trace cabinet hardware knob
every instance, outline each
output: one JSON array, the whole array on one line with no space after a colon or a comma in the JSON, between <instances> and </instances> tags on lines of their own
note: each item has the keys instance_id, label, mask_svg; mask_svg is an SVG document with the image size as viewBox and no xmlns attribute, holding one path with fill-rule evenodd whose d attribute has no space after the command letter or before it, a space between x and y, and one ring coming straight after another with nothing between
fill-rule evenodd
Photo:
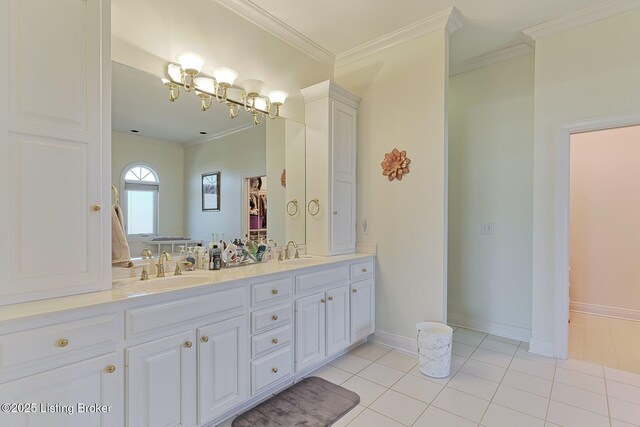
<instances>
[{"instance_id":1,"label":"cabinet hardware knob","mask_svg":"<svg viewBox=\"0 0 640 427\"><path fill-rule=\"evenodd\" d=\"M64 339L59 339L56 344L57 344L58 347L66 347L69 343L69 341L70 340L62 338Z\"/></svg>"},{"instance_id":2,"label":"cabinet hardware knob","mask_svg":"<svg viewBox=\"0 0 640 427\"><path fill-rule=\"evenodd\" d=\"M333 301L334 297L333 296L329 296L328 299L329 301Z\"/></svg>"},{"instance_id":3,"label":"cabinet hardware knob","mask_svg":"<svg viewBox=\"0 0 640 427\"><path fill-rule=\"evenodd\" d=\"M113 365L108 365L105 370L107 374L108 373L111 374L115 372L116 371L116 367Z\"/></svg>"},{"instance_id":4,"label":"cabinet hardware knob","mask_svg":"<svg viewBox=\"0 0 640 427\"><path fill-rule=\"evenodd\" d=\"M273 289L272 292L273 295L277 295L279 293L278 289Z\"/></svg>"},{"instance_id":5,"label":"cabinet hardware knob","mask_svg":"<svg viewBox=\"0 0 640 427\"><path fill-rule=\"evenodd\" d=\"M273 315L272 318L273 321L277 321L279 317L277 315Z\"/></svg>"},{"instance_id":6,"label":"cabinet hardware knob","mask_svg":"<svg viewBox=\"0 0 640 427\"><path fill-rule=\"evenodd\" d=\"M325 299L321 299L320 302L324 304L326 302Z\"/></svg>"},{"instance_id":7,"label":"cabinet hardware knob","mask_svg":"<svg viewBox=\"0 0 640 427\"><path fill-rule=\"evenodd\" d=\"M92 205L91 209L96 212L101 211L101 205L95 204L97 205Z\"/></svg>"},{"instance_id":8,"label":"cabinet hardware knob","mask_svg":"<svg viewBox=\"0 0 640 427\"><path fill-rule=\"evenodd\" d=\"M201 341L205 343L209 341L209 337L207 336L202 336L201 339Z\"/></svg>"},{"instance_id":9,"label":"cabinet hardware knob","mask_svg":"<svg viewBox=\"0 0 640 427\"><path fill-rule=\"evenodd\" d=\"M333 211L333 214L336 215L338 214L338 211Z\"/></svg>"},{"instance_id":10,"label":"cabinet hardware knob","mask_svg":"<svg viewBox=\"0 0 640 427\"><path fill-rule=\"evenodd\" d=\"M279 368L276 367L272 368L272 372L275 373L279 372L278 371L278 369Z\"/></svg>"},{"instance_id":11,"label":"cabinet hardware knob","mask_svg":"<svg viewBox=\"0 0 640 427\"><path fill-rule=\"evenodd\" d=\"M357 289L353 289L352 291L353 293L357 293Z\"/></svg>"},{"instance_id":12,"label":"cabinet hardware knob","mask_svg":"<svg viewBox=\"0 0 640 427\"><path fill-rule=\"evenodd\" d=\"M187 348L191 348L193 344L192 343L191 341L187 341L184 343L184 347Z\"/></svg>"},{"instance_id":13,"label":"cabinet hardware knob","mask_svg":"<svg viewBox=\"0 0 640 427\"><path fill-rule=\"evenodd\" d=\"M278 339L277 338L274 338L273 337L272 342L274 345L278 343Z\"/></svg>"},{"instance_id":14,"label":"cabinet hardware knob","mask_svg":"<svg viewBox=\"0 0 640 427\"><path fill-rule=\"evenodd\" d=\"M367 272L367 269L366 268L362 268L362 272L365 273Z\"/></svg>"}]
</instances>

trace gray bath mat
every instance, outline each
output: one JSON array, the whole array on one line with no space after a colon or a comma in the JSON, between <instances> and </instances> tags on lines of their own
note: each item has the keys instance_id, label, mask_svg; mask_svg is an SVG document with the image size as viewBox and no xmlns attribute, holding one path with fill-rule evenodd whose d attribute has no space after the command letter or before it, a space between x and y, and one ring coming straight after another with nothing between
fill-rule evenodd
<instances>
[{"instance_id":1,"label":"gray bath mat","mask_svg":"<svg viewBox=\"0 0 640 427\"><path fill-rule=\"evenodd\" d=\"M360 397L355 393L318 377L308 377L235 418L231 427L329 427L360 402Z\"/></svg>"}]
</instances>

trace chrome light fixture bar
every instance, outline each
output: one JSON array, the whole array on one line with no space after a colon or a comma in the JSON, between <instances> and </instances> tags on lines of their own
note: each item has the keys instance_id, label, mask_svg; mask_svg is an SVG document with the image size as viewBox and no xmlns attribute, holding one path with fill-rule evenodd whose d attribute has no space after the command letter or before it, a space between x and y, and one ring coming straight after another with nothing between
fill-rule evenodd
<instances>
[{"instance_id":1,"label":"chrome light fixture bar","mask_svg":"<svg viewBox=\"0 0 640 427\"><path fill-rule=\"evenodd\" d=\"M169 88L169 99L172 103L180 96L181 88L186 92L194 92L201 99L201 110L206 111L213 105L213 101L226 104L229 109L229 116L232 120L243 110L253 115L254 126L263 123L265 116L275 120L280 114L280 108L284 103L288 94L282 91L271 91L268 96L260 94L262 82L258 80L246 80L245 87L233 86L239 74L230 68L217 68L211 77L200 72L205 61L198 55L187 51L177 57L177 62L169 63L167 69L168 79L162 78L163 84ZM234 99L230 95L230 91L241 91L240 99Z\"/></svg>"}]
</instances>

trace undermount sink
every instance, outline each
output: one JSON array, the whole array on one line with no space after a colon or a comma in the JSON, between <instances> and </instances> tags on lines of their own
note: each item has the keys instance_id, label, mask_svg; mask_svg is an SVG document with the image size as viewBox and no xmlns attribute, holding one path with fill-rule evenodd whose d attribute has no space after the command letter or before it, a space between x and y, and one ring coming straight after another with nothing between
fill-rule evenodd
<instances>
[{"instance_id":1,"label":"undermount sink","mask_svg":"<svg viewBox=\"0 0 640 427\"><path fill-rule=\"evenodd\" d=\"M292 258L288 260L279 261L280 263L287 264L302 265L309 264L314 262L313 258L309 256L302 256L299 258Z\"/></svg>"}]
</instances>

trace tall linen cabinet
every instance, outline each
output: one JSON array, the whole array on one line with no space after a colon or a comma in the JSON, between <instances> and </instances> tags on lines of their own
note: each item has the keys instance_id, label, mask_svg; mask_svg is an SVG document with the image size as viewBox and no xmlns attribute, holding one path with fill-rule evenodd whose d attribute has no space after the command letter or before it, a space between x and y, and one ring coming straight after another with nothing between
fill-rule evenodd
<instances>
[{"instance_id":1,"label":"tall linen cabinet","mask_svg":"<svg viewBox=\"0 0 640 427\"><path fill-rule=\"evenodd\" d=\"M0 91L3 95L0 107L0 198L4 202L0 214L0 305L88 292L110 288L110 199L109 178L111 124L110 85L110 0L0 0Z\"/></svg>"},{"instance_id":2,"label":"tall linen cabinet","mask_svg":"<svg viewBox=\"0 0 640 427\"><path fill-rule=\"evenodd\" d=\"M359 98L331 81L326 81L301 90L305 100L306 134L306 162L307 174L306 187L307 207L306 236L307 252L316 255L330 256L355 252L356 240L356 152L357 130L357 110Z\"/></svg>"}]
</instances>

